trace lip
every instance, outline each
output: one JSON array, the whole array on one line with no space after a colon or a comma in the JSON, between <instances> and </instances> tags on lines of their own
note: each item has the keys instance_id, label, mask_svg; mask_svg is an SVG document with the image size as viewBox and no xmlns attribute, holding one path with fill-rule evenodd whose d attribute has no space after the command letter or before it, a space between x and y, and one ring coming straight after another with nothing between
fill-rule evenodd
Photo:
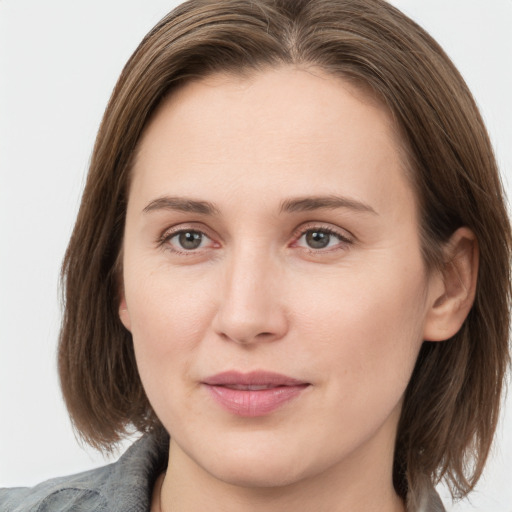
<instances>
[{"instance_id":1,"label":"lip","mask_svg":"<svg viewBox=\"0 0 512 512\"><path fill-rule=\"evenodd\" d=\"M311 384L306 382L276 373L263 371L255 371L247 373L243 373L236 371L227 371L206 378L202 382L212 398L227 411L237 416L250 417L264 416L271 413L300 395Z\"/></svg>"}]
</instances>

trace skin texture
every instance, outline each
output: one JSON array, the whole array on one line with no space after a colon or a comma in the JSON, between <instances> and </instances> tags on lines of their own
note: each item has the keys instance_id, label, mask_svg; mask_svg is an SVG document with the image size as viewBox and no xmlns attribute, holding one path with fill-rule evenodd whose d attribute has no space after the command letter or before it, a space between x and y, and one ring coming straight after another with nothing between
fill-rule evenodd
<instances>
[{"instance_id":1,"label":"skin texture","mask_svg":"<svg viewBox=\"0 0 512 512\"><path fill-rule=\"evenodd\" d=\"M169 468L162 487L161 510L391 511L404 509L391 484L393 448L402 399L423 339L444 340L458 330L471 304L477 254L470 231L462 229L452 239L453 271L428 273L421 256L416 201L408 181L399 141L388 112L373 98L343 81L313 69L305 70L283 67L244 77L216 75L185 85L164 101L144 132L135 162L125 228L121 319L132 334L140 375L151 404L171 436ZM299 395L268 415L242 418L220 407L202 383L208 377L227 370L277 372L309 384ZM336 207L308 203L309 209L285 207L297 199L344 197ZM183 211L183 199L208 202L212 211ZM199 247L189 250L179 244L187 230L199 236ZM328 242L325 248L309 247L316 229Z\"/></svg>"}]
</instances>

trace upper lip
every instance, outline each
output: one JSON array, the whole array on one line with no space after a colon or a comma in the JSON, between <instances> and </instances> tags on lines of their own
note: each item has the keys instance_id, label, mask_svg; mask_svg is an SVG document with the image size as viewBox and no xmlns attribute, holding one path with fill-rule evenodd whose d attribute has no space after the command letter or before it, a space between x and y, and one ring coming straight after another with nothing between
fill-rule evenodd
<instances>
[{"instance_id":1,"label":"upper lip","mask_svg":"<svg viewBox=\"0 0 512 512\"><path fill-rule=\"evenodd\" d=\"M202 381L204 384L216 386L231 386L235 385L244 386L265 386L269 387L286 386L295 386L304 385L310 383L296 379L277 373L265 371L254 371L246 373L237 371L226 371L208 377Z\"/></svg>"}]
</instances>

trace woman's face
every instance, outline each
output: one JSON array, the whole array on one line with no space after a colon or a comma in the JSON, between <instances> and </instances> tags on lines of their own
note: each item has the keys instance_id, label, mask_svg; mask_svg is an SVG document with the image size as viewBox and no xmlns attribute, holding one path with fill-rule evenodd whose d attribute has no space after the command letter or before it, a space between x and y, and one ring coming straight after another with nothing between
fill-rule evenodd
<instances>
[{"instance_id":1,"label":"woman's face","mask_svg":"<svg viewBox=\"0 0 512 512\"><path fill-rule=\"evenodd\" d=\"M315 70L307 71L283 67L246 78L219 74L184 86L163 103L143 134L135 162L128 206L124 243L124 297L120 306L121 320L132 333L139 371L149 400L171 437L171 453L194 468L226 482L252 486L285 485L328 472L368 472L370 466L391 468L394 441L402 398L413 369L436 294L437 277L428 277L421 255L416 204L389 113L374 99L340 79Z\"/></svg>"}]
</instances>

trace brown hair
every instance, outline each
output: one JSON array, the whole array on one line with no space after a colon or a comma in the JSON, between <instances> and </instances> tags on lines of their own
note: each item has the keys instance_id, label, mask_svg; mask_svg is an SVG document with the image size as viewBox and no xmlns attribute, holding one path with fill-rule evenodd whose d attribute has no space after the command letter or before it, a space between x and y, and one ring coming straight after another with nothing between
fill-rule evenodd
<instances>
[{"instance_id":1,"label":"brown hair","mask_svg":"<svg viewBox=\"0 0 512 512\"><path fill-rule=\"evenodd\" d=\"M447 343L424 343L406 393L396 441L394 479L398 495L411 499L425 478L434 483L445 476L451 485L454 495L463 496L472 489L481 474L495 432L504 377L509 360L509 323L511 234L499 176L489 139L474 101L461 76L438 44L420 27L383 0L189 0L170 13L144 39L126 65L112 95L99 130L78 217L63 264L62 275L65 288L65 310L60 338L59 365L63 394L76 429L93 446L108 449L132 428L142 432L163 430L146 397L137 371L131 336L118 319L119 265L132 157L147 121L165 96L179 84L218 71L241 73L278 65L314 66L370 87L389 108L402 133L421 214L422 247L427 267L440 266L441 247L458 227L468 226L478 238L480 255L479 272L475 303L460 331Z\"/></svg>"}]
</instances>

